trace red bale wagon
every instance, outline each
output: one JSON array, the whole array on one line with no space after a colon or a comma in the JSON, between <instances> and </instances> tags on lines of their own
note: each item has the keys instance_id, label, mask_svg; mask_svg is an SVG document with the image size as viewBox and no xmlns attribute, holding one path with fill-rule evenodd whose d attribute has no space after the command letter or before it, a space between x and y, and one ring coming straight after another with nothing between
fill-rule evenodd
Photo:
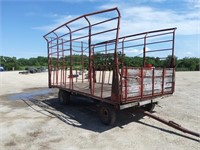
<instances>
[{"instance_id":1,"label":"red bale wagon","mask_svg":"<svg viewBox=\"0 0 200 150\"><path fill-rule=\"evenodd\" d=\"M105 10L83 15L67 22L48 33L43 37L47 40L48 58L48 68L49 88L59 88L59 101L63 104L70 104L70 95L82 95L98 102L99 110L99 115L101 120L104 124L111 125L116 121L116 111L119 110L131 107L142 107L144 110L151 111L154 107L160 97L171 95L174 93L175 82L174 53L175 28L164 29L119 37L120 25L120 11L116 8ZM131 32L131 27L128 28Z\"/></svg>"}]
</instances>

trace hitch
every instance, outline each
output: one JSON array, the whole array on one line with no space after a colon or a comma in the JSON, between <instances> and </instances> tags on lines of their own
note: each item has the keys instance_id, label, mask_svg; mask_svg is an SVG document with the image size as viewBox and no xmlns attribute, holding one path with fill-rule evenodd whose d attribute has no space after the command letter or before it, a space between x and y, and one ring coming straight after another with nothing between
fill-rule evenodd
<instances>
[{"instance_id":1,"label":"hitch","mask_svg":"<svg viewBox=\"0 0 200 150\"><path fill-rule=\"evenodd\" d=\"M183 127L179 124L175 123L176 122L166 120L162 118L152 114L150 112L139 109L139 113L140 112L158 121L163 123L176 129L185 133L187 133L197 137L200 137L200 134L196 132L190 130Z\"/></svg>"}]
</instances>

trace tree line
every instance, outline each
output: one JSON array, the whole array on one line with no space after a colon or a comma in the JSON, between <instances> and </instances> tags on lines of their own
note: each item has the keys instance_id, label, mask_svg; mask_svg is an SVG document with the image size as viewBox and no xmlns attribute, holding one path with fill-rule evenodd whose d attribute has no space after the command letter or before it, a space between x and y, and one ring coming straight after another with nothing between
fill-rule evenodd
<instances>
[{"instance_id":1,"label":"tree line","mask_svg":"<svg viewBox=\"0 0 200 150\"><path fill-rule=\"evenodd\" d=\"M46 67L47 69L48 63L48 58L46 57L39 56L35 58L21 58L17 59L16 57L12 57L0 56L0 66L4 67L4 69L8 71L11 70L24 70L28 67ZM175 66L177 71L199 71L200 69L200 58L191 57L193 58L186 57L179 60L176 56L175 59ZM170 62L171 60L171 56L169 56L164 60L163 60L157 57L146 57L146 63L151 64L155 67L169 67ZM94 61L95 67L99 68L103 66L108 66L113 64L113 58L111 57L102 57L101 54L96 54L94 57ZM119 61L124 60L124 65L127 66L133 66L137 67L142 66L142 57L137 57L119 56ZM88 56L84 55L85 56L78 55L74 55L72 58L73 62L80 62L79 65L81 65L81 62L84 62L84 66L86 69L89 63L88 60ZM71 57L67 56L64 58L60 58L60 65L62 65L63 61L67 65L71 64L70 63L70 58ZM57 65L57 58L52 58L52 65L56 66ZM74 63L75 66L79 63Z\"/></svg>"}]
</instances>

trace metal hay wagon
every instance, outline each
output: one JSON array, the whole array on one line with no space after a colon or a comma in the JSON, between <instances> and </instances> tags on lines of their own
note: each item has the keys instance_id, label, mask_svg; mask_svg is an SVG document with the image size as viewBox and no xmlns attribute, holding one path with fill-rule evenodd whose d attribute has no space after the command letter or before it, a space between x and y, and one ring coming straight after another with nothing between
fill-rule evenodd
<instances>
[{"instance_id":1,"label":"metal hay wagon","mask_svg":"<svg viewBox=\"0 0 200 150\"><path fill-rule=\"evenodd\" d=\"M110 125L114 123L116 119L116 110L119 110L131 107L141 107L149 111L153 110L154 107L157 102L159 97L161 97L173 94L175 85L174 48L175 32L176 28L172 28L147 32L120 37L120 11L116 8L115 8L105 10L83 15L67 22L48 33L43 37L47 40L48 59L49 88L59 88L59 101L63 104L68 104L70 101L70 95L76 94L91 98L97 102L99 106L99 114L101 121L105 124ZM140 66L133 66L137 63L136 60L140 61ZM131 64L128 63L127 59L131 60ZM127 56L135 56L137 57L130 58ZM130 28L126 31L131 31L131 26ZM153 61L152 57L157 57Z\"/></svg>"}]
</instances>

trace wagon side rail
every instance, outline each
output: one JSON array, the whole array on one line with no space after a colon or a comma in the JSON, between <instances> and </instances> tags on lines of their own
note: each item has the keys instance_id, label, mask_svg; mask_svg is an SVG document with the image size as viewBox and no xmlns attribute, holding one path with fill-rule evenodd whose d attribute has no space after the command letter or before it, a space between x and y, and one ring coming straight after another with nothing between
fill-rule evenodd
<instances>
[{"instance_id":1,"label":"wagon side rail","mask_svg":"<svg viewBox=\"0 0 200 150\"><path fill-rule=\"evenodd\" d=\"M120 88L119 92L121 96L117 99L119 103L126 103L159 97L165 95L171 94L174 92L175 82L175 71L174 52L175 32L176 28L170 28L164 29L151 31L120 37L119 39L117 51L118 51L118 63L119 69L118 73L120 80ZM159 66L160 65L153 66L148 62L149 60L148 54L152 54L150 56L154 57L156 56L159 60L168 58L170 55L170 59L167 63L167 67ZM139 66L136 66L134 63L130 65L125 62L125 58L126 54L134 56L140 58L141 61ZM111 46L111 45L115 44L115 40L109 40L111 41L106 41L98 43L92 46L96 48L104 47L108 51L112 51L113 48L108 49L107 47ZM157 54L161 55L158 58Z\"/></svg>"}]
</instances>

